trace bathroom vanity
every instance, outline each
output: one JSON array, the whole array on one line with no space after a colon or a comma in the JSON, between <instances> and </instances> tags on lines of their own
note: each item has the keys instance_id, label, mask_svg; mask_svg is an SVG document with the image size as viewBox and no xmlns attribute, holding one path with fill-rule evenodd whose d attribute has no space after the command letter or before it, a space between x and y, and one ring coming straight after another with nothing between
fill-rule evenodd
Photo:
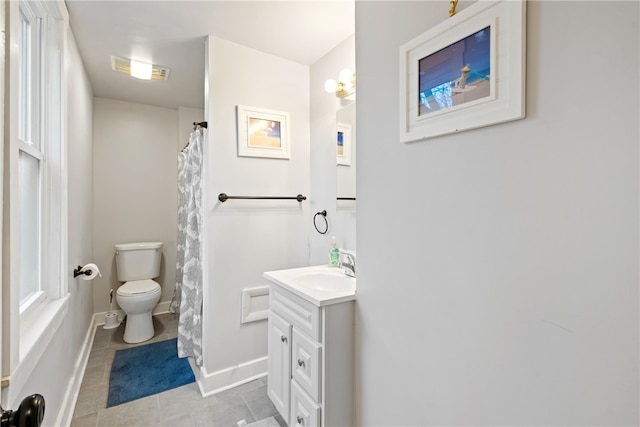
<instances>
[{"instance_id":1,"label":"bathroom vanity","mask_svg":"<svg viewBox=\"0 0 640 427\"><path fill-rule=\"evenodd\" d=\"M268 323L268 395L289 426L354 426L354 302L356 295L356 279L345 275L342 269L318 266L268 272L263 276L270 281L270 305Z\"/></svg>"}]
</instances>

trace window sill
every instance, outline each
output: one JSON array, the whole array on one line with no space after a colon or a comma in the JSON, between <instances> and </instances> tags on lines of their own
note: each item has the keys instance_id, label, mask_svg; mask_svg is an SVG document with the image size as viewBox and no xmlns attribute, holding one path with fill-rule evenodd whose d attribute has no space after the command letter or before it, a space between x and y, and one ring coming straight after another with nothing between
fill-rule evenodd
<instances>
[{"instance_id":1,"label":"window sill","mask_svg":"<svg viewBox=\"0 0 640 427\"><path fill-rule=\"evenodd\" d=\"M3 403L9 406L13 405L29 378L65 317L68 311L70 293L63 298L45 301L21 320L19 343L19 355L20 361L8 378L3 378L3 382L8 380L8 389L3 390Z\"/></svg>"}]
</instances>

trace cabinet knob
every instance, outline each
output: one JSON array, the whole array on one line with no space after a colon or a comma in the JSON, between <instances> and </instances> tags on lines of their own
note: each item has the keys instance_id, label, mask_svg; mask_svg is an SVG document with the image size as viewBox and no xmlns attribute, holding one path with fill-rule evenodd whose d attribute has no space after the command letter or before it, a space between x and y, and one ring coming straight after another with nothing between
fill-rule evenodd
<instances>
[{"instance_id":1,"label":"cabinet knob","mask_svg":"<svg viewBox=\"0 0 640 427\"><path fill-rule=\"evenodd\" d=\"M305 366L305 362L303 360L299 359L298 358L298 362L297 360L299 366L304 368Z\"/></svg>"},{"instance_id":2,"label":"cabinet knob","mask_svg":"<svg viewBox=\"0 0 640 427\"><path fill-rule=\"evenodd\" d=\"M284 343L286 343L288 341L286 336L282 335L281 337L281 341Z\"/></svg>"},{"instance_id":3,"label":"cabinet knob","mask_svg":"<svg viewBox=\"0 0 640 427\"><path fill-rule=\"evenodd\" d=\"M304 425L304 419L302 417L298 416L297 417L297 423L300 425Z\"/></svg>"}]
</instances>

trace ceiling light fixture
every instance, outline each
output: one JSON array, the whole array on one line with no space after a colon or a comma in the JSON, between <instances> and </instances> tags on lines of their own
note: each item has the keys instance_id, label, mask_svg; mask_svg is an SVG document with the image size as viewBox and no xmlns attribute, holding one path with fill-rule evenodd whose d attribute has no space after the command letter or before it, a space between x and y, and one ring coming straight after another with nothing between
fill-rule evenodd
<instances>
[{"instance_id":1,"label":"ceiling light fixture","mask_svg":"<svg viewBox=\"0 0 640 427\"><path fill-rule=\"evenodd\" d=\"M355 89L356 77L354 72L347 68L346 68L339 72L339 80L329 79L325 82L324 86L325 90L329 93L333 93L339 98L346 98L351 96L355 94Z\"/></svg>"},{"instance_id":2,"label":"ceiling light fixture","mask_svg":"<svg viewBox=\"0 0 640 427\"><path fill-rule=\"evenodd\" d=\"M169 68L161 67L157 65L150 64L126 58L111 56L111 61L112 69L140 79L151 80L167 80L169 76L170 70Z\"/></svg>"},{"instance_id":3,"label":"ceiling light fixture","mask_svg":"<svg viewBox=\"0 0 640 427\"><path fill-rule=\"evenodd\" d=\"M130 75L136 78L146 80L150 80L152 75L152 64L145 63L136 61L131 59L130 64Z\"/></svg>"}]
</instances>

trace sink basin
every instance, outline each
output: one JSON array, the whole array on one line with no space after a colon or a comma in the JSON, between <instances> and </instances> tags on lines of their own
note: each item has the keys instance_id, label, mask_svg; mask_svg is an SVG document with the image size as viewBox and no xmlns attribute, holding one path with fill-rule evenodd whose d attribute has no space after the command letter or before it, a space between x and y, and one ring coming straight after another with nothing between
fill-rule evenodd
<instances>
[{"instance_id":1,"label":"sink basin","mask_svg":"<svg viewBox=\"0 0 640 427\"><path fill-rule=\"evenodd\" d=\"M316 305L321 306L355 299L356 287L356 279L352 277L347 276L342 269L325 266L313 266L307 267L267 272L263 276L272 282L285 288L293 292Z\"/></svg>"},{"instance_id":2,"label":"sink basin","mask_svg":"<svg viewBox=\"0 0 640 427\"><path fill-rule=\"evenodd\" d=\"M303 286L323 292L333 292L347 290L351 288L355 288L355 279L344 274L341 269L325 267L313 267L299 270L291 273L292 279L297 281Z\"/></svg>"}]
</instances>

